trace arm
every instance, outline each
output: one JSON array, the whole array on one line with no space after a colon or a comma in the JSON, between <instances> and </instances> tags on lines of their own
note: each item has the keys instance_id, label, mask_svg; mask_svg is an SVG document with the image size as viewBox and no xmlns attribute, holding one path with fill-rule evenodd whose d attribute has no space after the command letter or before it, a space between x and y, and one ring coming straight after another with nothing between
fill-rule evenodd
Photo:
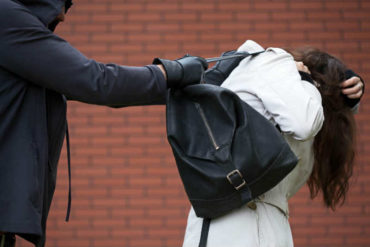
<instances>
[{"instance_id":1,"label":"arm","mask_svg":"<svg viewBox=\"0 0 370 247\"><path fill-rule=\"evenodd\" d=\"M131 67L112 64L103 64L87 58L65 41L52 33L34 16L23 6L11 1L4 1L0 5L0 66L29 82L58 92L66 95L69 99L82 101L87 103L116 106L165 103L166 82L161 70L155 65L143 67Z\"/></svg>"},{"instance_id":2,"label":"arm","mask_svg":"<svg viewBox=\"0 0 370 247\"><path fill-rule=\"evenodd\" d=\"M296 68L295 63L289 54L284 52L272 56L273 61L268 61L268 67L260 71L262 77L266 82L264 87L259 94L263 103L268 111L272 114L274 120L279 125L282 132L290 134L297 140L305 140L315 136L321 128L324 119L323 110L321 103L321 96L317 89L309 82L301 78Z\"/></svg>"},{"instance_id":3,"label":"arm","mask_svg":"<svg viewBox=\"0 0 370 247\"><path fill-rule=\"evenodd\" d=\"M321 104L321 96L317 89L307 81L302 80L298 72L292 57L284 51L277 49L272 49L255 57L249 64L248 60L243 60L230 76L224 84L237 93L242 99L251 97L247 95L254 95L256 99L262 102L264 109L259 111L279 125L282 132L289 134L296 139L301 140L305 140L315 136L320 129L324 120L323 111Z\"/></svg>"}]
</instances>

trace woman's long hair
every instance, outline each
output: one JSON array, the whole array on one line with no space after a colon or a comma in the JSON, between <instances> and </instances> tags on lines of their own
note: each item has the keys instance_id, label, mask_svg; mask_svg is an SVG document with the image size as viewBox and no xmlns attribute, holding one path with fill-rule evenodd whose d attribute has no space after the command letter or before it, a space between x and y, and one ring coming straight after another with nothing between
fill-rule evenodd
<instances>
[{"instance_id":1,"label":"woman's long hair","mask_svg":"<svg viewBox=\"0 0 370 247\"><path fill-rule=\"evenodd\" d=\"M315 138L313 146L314 152L314 165L312 173L308 181L308 185L310 190L311 198L316 197L321 190L325 205L335 210L337 204L343 205L349 185L349 180L352 175L355 153L355 123L353 113L349 107L345 105L344 96L341 92L340 83L346 80L345 75L346 67L340 60L326 53L314 48L303 48L298 50L290 51L296 61L301 61L307 66L311 73L312 79L317 83L317 87L321 94L325 120L324 121L322 128Z\"/></svg>"}]
</instances>

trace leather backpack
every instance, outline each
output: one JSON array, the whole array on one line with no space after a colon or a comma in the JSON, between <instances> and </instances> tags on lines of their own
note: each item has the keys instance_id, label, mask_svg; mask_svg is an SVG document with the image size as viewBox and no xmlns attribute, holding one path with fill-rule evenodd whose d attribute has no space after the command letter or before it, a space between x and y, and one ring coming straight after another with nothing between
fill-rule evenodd
<instances>
[{"instance_id":1,"label":"leather backpack","mask_svg":"<svg viewBox=\"0 0 370 247\"><path fill-rule=\"evenodd\" d=\"M167 117L167 137L173 151L179 173L188 197L197 216L204 218L201 237L199 246L205 247L206 245L210 220L223 215L246 204L275 186L296 166L298 160L281 134L276 127L241 99L232 91L212 84L218 84L215 82L211 84L203 84L192 85L180 90L168 90L166 113Z\"/></svg>"}]
</instances>

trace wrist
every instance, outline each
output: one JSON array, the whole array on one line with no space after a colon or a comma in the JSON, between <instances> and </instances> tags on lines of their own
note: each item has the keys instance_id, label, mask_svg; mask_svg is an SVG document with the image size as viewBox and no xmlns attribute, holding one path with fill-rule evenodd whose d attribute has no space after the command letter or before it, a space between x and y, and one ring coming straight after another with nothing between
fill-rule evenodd
<instances>
[{"instance_id":1,"label":"wrist","mask_svg":"<svg viewBox=\"0 0 370 247\"><path fill-rule=\"evenodd\" d=\"M167 75L165 70L163 66L164 65L158 64L160 65L156 65L161 71L166 81L167 81Z\"/></svg>"},{"instance_id":2,"label":"wrist","mask_svg":"<svg viewBox=\"0 0 370 247\"><path fill-rule=\"evenodd\" d=\"M183 68L180 63L178 63L175 59L175 61L157 58L155 58L152 63L158 66L161 66L160 69L163 69L162 73L164 73L166 78L167 86L168 88L172 88L178 86L182 80L183 78Z\"/></svg>"}]
</instances>

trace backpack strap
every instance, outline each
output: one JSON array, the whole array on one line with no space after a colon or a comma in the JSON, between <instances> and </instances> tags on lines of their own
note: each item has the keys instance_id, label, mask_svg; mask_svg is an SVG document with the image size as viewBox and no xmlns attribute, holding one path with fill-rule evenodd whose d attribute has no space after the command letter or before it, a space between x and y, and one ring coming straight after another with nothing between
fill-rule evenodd
<instances>
[{"instance_id":1,"label":"backpack strap","mask_svg":"<svg viewBox=\"0 0 370 247\"><path fill-rule=\"evenodd\" d=\"M227 178L231 185L233 185L235 189L240 191L241 200L244 202L250 201L252 197L252 195L248 185L247 184L239 170L238 170L231 166L229 166L228 169L233 168L233 170L232 171L228 173ZM199 245L198 247L206 247L211 220L210 218L203 218L203 222L201 231L201 235Z\"/></svg>"},{"instance_id":2,"label":"backpack strap","mask_svg":"<svg viewBox=\"0 0 370 247\"><path fill-rule=\"evenodd\" d=\"M262 53L265 50L251 53L247 52L238 52L234 50L232 51L228 51L223 53L220 57L210 58L205 59L208 62L218 62L214 66L206 71L204 77L204 82L208 84L217 85L215 86L220 86L223 82L230 74L239 64L244 58Z\"/></svg>"},{"instance_id":3,"label":"backpack strap","mask_svg":"<svg viewBox=\"0 0 370 247\"><path fill-rule=\"evenodd\" d=\"M198 247L206 247L207 243L208 235L211 219L207 218L204 218L203 221L202 227L200 240L199 245Z\"/></svg>"}]
</instances>

